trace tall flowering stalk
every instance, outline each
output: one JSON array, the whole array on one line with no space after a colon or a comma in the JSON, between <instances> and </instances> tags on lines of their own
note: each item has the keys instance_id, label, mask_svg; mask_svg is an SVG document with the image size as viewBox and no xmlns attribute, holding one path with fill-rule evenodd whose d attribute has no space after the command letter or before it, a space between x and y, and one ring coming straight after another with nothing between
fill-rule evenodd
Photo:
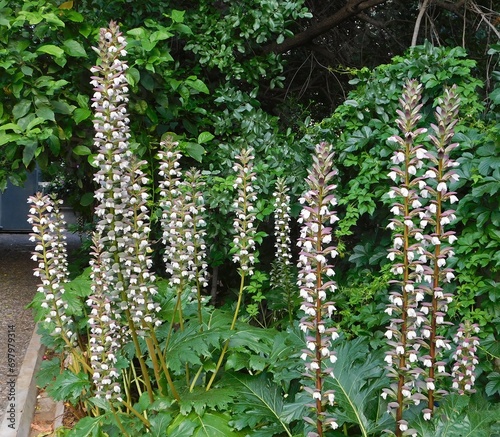
<instances>
[{"instance_id":1,"label":"tall flowering stalk","mask_svg":"<svg viewBox=\"0 0 500 437\"><path fill-rule=\"evenodd\" d=\"M35 250L31 259L38 262L38 266L34 270L34 275L39 278L41 282L38 286L37 291L43 294L44 298L41 304L46 313L44 323L53 324L53 334L62 340L66 349L73 357L70 364L72 370L78 373L83 369L91 373L91 369L81 347L78 347L78 339L76 333L76 327L72 317L67 314L68 304L65 294L64 286L68 281L66 238L63 232L65 228L64 218L59 209L61 201L52 196L38 193L27 200L31 204L27 221L32 225L33 232L30 236L30 241L35 242Z\"/></svg>"},{"instance_id":2,"label":"tall flowering stalk","mask_svg":"<svg viewBox=\"0 0 500 437\"><path fill-rule=\"evenodd\" d=\"M274 233L276 240L274 245L275 249L275 259L273 263L271 274L271 285L276 288L284 288L287 304L288 314L290 325L293 323L293 303L292 294L294 287L291 276L292 255L291 250L290 225L290 197L287 193L287 186L284 178L278 178L276 184L275 190L273 194L274 200Z\"/></svg>"},{"instance_id":3,"label":"tall flowering stalk","mask_svg":"<svg viewBox=\"0 0 500 437\"><path fill-rule=\"evenodd\" d=\"M237 190L237 197L233 205L236 216L233 223L235 231L235 235L233 239L231 252L233 261L239 265L240 285L236 307L230 328L232 332L235 328L243 298L245 282L246 277L252 275L254 271L253 266L256 260L255 254L256 246L256 230L254 223L256 214L254 204L256 197L254 183L256 179L255 173L253 170L253 162L254 158L252 149L244 149L236 157L237 161L233 167L233 169L237 174L233 187ZM226 341L214 371L207 385L206 390L210 389L221 366L229 345L229 341Z\"/></svg>"},{"instance_id":4,"label":"tall flowering stalk","mask_svg":"<svg viewBox=\"0 0 500 437\"><path fill-rule=\"evenodd\" d=\"M306 333L306 348L301 356L305 362L305 377L311 381L311 386L306 386L305 390L311 394L315 419L305 418L315 429L307 435L312 436L323 436L327 427L336 429L338 426L334 418L328 415L327 405L334 405L334 391L325 391L323 386L325 378L334 376L330 365L336 361L336 356L331 349L331 344L338 336L335 328L327 326L335 308L329 297L337 288L335 282L329 279L335 275L330 260L337 256L336 246L331 245L332 226L338 219L335 212L330 209L338 203L333 193L336 188L332 181L337 172L333 168L333 155L330 144L323 142L316 146L312 166L306 180L308 190L299 201L304 204L299 221L302 225L298 245L301 250L298 263L300 296L304 299L300 309L305 313L300 322L301 329Z\"/></svg>"},{"instance_id":5,"label":"tall flowering stalk","mask_svg":"<svg viewBox=\"0 0 500 437\"><path fill-rule=\"evenodd\" d=\"M100 202L95 211L99 220L96 227L96 241L103 249L98 251L99 261L93 265L103 270L100 274L110 302L117 302L117 309L124 312L123 334L132 338L141 369L143 379L151 402L153 401L153 391L147 367L139 344L138 335L143 336L158 322L154 316L159 307L152 301L156 290L154 283L155 278L149 271L151 264L149 257L151 251L148 240L149 228L149 218L146 206L147 195L143 186L148 182L141 170L142 162L136 162L130 147L129 119L127 114L128 88L125 72L128 65L120 59L126 55L126 41L116 24L111 22L108 29L101 29L98 47L93 49L97 52L101 62L90 70L94 73L91 83L94 87L93 106L95 110L94 128L96 132L94 142L98 150L95 161L99 168L93 178L98 186L94 196ZM104 295L97 293L92 302L93 307L104 307L108 302L102 300ZM146 340L151 353L151 341ZM155 354L151 357L156 364Z\"/></svg>"},{"instance_id":6,"label":"tall flowering stalk","mask_svg":"<svg viewBox=\"0 0 500 437\"><path fill-rule=\"evenodd\" d=\"M480 341L476 335L479 331L479 327L475 324L469 322L461 323L454 340L457 346L452 358L455 360L452 369L452 374L453 380L452 387L461 395L475 393L473 387L475 383L475 367L478 363L477 354L477 347Z\"/></svg>"},{"instance_id":7,"label":"tall flowering stalk","mask_svg":"<svg viewBox=\"0 0 500 437\"><path fill-rule=\"evenodd\" d=\"M165 247L163 258L167 274L171 275L169 281L171 286L177 290L177 298L175 310L179 315L178 319L181 329L183 329L183 318L181 302L185 284L185 280L189 274L188 265L190 258L187 248L186 233L192 224L190 219L188 224L186 217L188 209L182 199L180 190L182 174L179 161L182 156L178 149L178 143L169 138L161 142L158 157L160 161L159 179L160 195L160 206L162 210L161 222L162 230L162 242ZM172 319L171 331L175 322Z\"/></svg>"},{"instance_id":8,"label":"tall flowering stalk","mask_svg":"<svg viewBox=\"0 0 500 437\"><path fill-rule=\"evenodd\" d=\"M160 206L162 210L161 222L162 230L162 241L165 246L165 250L163 258L171 287L175 289L177 296L175 311L178 315L178 322L182 331L184 327L184 321L182 301L186 291L192 291L186 296L190 300L194 294L198 301L198 312L201 325L201 288L207 286L206 273L205 253L206 247L203 239L205 222L203 218L203 197L200 191L201 184L199 172L186 172L185 179L183 179L179 161L182 156L178 149L178 143L167 139L160 144L161 148L157 155L160 161L159 183L160 191ZM174 322L174 318L170 327L172 332Z\"/></svg>"},{"instance_id":9,"label":"tall flowering stalk","mask_svg":"<svg viewBox=\"0 0 500 437\"><path fill-rule=\"evenodd\" d=\"M395 201L391 210L395 216L388 225L393 232L393 247L390 251L388 257L394 264L391 272L398 278L390 282L394 285L389 297L390 303L385 311L393 317L386 333L391 350L387 354L385 360L388 364L389 375L395 380L388 389L384 390L383 397L389 396L393 400L389 404L389 410L395 414L397 436L408 435L416 435L414 430L409 429L407 421L403 417L404 407L411 403L418 404L422 399L422 395L416 393L416 381L421 371L418 366L419 327L425 319L418 309L419 303L424 300L425 293L421 286L425 275L429 273L425 263L424 237L421 230L415 225L422 211L421 190L425 190L426 183L417 174L422 167L425 151L421 145L415 143L416 137L427 130L416 127L420 117L422 87L414 81L410 81L406 84L400 103L402 109L397 111L399 117L396 122L402 134L391 138L399 147L394 153L389 177L398 185L391 188L388 196Z\"/></svg>"},{"instance_id":10,"label":"tall flowering stalk","mask_svg":"<svg viewBox=\"0 0 500 437\"><path fill-rule=\"evenodd\" d=\"M198 315L200 326L202 325L202 309L203 303L202 290L208 288L208 275L206 257L206 245L205 241L206 231L206 222L204 217L205 213L205 201L202 191L204 184L201 178L201 173L195 169L185 172L185 189L191 199L191 203L189 207L189 214L193 217L191 233L187 235L189 242L188 252L192 258L192 263L190 267L192 274L193 284L193 292L196 296L198 307Z\"/></svg>"},{"instance_id":11,"label":"tall flowering stalk","mask_svg":"<svg viewBox=\"0 0 500 437\"><path fill-rule=\"evenodd\" d=\"M34 275L39 278L41 282L36 290L44 295L44 299L41 305L47 312L45 323L55 323L53 333L62 339L68 348L72 348L76 339L75 327L72 318L66 315L68 304L65 298L64 284L68 282L66 247L65 237L60 230L65 226L58 208L58 201L47 195L38 193L29 198L30 207L28 221L32 226L33 233L30 234L30 240L36 244L32 259L38 262L38 266L34 270Z\"/></svg>"},{"instance_id":12,"label":"tall flowering stalk","mask_svg":"<svg viewBox=\"0 0 500 437\"><path fill-rule=\"evenodd\" d=\"M451 142L454 132L454 127L458 120L459 101L454 88L445 90L444 97L439 100L435 113L437 124L431 124L433 133L429 137L434 148L429 150L427 154L430 164L424 176L427 183L426 189L429 199L421 215L421 227L426 230L425 240L427 261L430 267L426 290L430 299L422 303L422 311L427 317L427 322L423 328L423 332L430 335L424 335L421 345L427 353L423 358L425 383L423 389L427 394L428 407L424 412L424 418L429 419L434 409L436 397L447 393L442 390L437 390L439 376L448 375L445 371L445 363L442 359L443 351L451 349L449 341L439 334L439 327L447 323L445 317L448 307L452 300L452 295L444 291L444 285L451 282L455 276L453 270L447 266L448 258L454 255L452 244L456 239L455 232L446 229L455 219L454 211L446 208L451 204L456 203L458 199L455 192L450 191L449 186L450 181L458 180L458 176L454 170L458 163L450 158L450 154L459 144Z\"/></svg>"},{"instance_id":13,"label":"tall flowering stalk","mask_svg":"<svg viewBox=\"0 0 500 437\"><path fill-rule=\"evenodd\" d=\"M105 272L100 264L103 247L94 235L94 251L90 263L92 267L91 277L92 281L91 289L92 293L87 300L87 304L90 308L90 315L88 322L90 329L89 348L92 371L92 378L96 388L95 395L98 399L103 397L107 400L116 399L122 402L122 390L118 380L119 374L116 368L117 358L116 354L119 347L122 343L121 327L123 323L120 319L122 314L114 309L118 307L117 296L109 292L106 279L104 277Z\"/></svg>"}]
</instances>

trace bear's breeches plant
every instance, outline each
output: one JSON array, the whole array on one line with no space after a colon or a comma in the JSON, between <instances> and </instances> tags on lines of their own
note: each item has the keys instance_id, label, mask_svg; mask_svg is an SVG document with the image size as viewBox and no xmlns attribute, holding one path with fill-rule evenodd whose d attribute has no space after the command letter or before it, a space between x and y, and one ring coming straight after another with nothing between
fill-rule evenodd
<instances>
[{"instance_id":1,"label":"bear's breeches plant","mask_svg":"<svg viewBox=\"0 0 500 437\"><path fill-rule=\"evenodd\" d=\"M388 198L393 201L391 210L395 216L388 227L393 231L393 245L387 257L394 263L391 271L395 277L386 312L393 317L386 333L391 350L386 355L389 373L394 382L383 391L383 397L391 398L388 407L396 419L396 436L417 435L403 416L404 410L412 404L426 403L422 411L425 420L431 420L435 407L435 402L447 394L439 380L448 376L446 353L451 350L450 341L442 335L444 325L450 324L446 319L446 314L453 297L446 287L456 277L448 259L454 255L452 245L457 239L454 231L449 229L455 219L454 209L446 209L459 200L450 187L451 182L459 180L454 168L458 165L449 155L459 145L451 142L458 115L458 99L454 88L446 89L443 98L439 99L435 112L436 124L431 124L427 147L417 143L419 139L423 141L424 128L419 128L422 86L410 80L406 85L400 104L399 117L396 121L402 134L389 138L397 146L392 159L393 165L388 177L398 185L391 188Z\"/></svg>"},{"instance_id":2,"label":"bear's breeches plant","mask_svg":"<svg viewBox=\"0 0 500 437\"><path fill-rule=\"evenodd\" d=\"M301 308L304 314L300 322L300 327L305 334L306 346L301 357L305 362L305 376L308 382L303 388L311 395L311 407L315 418L306 416L305 420L312 425L314 430L309 432L309 436L323 436L327 428L337 428L338 424L327 409L334 404L335 396L333 390L324 390L324 379L334 377L331 365L337 360L331 344L338 336L336 329L331 326L330 320L335 309L331 298L337 287L333 280L334 272L331 262L337 255L337 249L332 243L332 225L339 221L336 212L331 209L338 203L334 193L336 186L333 182L336 172L333 168L333 155L330 145L323 142L316 146L311 169L306 179L307 189L300 201L303 205L299 221L301 228L298 244L300 250L298 266L300 295L303 300Z\"/></svg>"}]
</instances>

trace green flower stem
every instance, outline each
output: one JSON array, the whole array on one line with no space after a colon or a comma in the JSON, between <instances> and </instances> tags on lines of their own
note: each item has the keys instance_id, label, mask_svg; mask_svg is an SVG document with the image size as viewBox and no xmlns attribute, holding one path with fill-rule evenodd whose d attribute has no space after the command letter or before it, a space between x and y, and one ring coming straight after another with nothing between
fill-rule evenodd
<instances>
[{"instance_id":1,"label":"green flower stem","mask_svg":"<svg viewBox=\"0 0 500 437\"><path fill-rule=\"evenodd\" d=\"M160 346L154 330L153 330L151 326L149 331L151 335L150 339L153 341L154 346L153 353L151 353L151 357L157 362L159 361L161 367L167 380L167 382L174 397L177 401L180 401L180 397L175 387L169 370L166 365L165 356L162 354ZM158 355L160 359L158 361Z\"/></svg>"},{"instance_id":2,"label":"green flower stem","mask_svg":"<svg viewBox=\"0 0 500 437\"><path fill-rule=\"evenodd\" d=\"M126 311L126 315L128 322L131 335L139 362L144 380L145 385L148 392L149 399L151 403L154 402L154 395L151 384L147 367L143 356L142 355L134 322L133 323L132 317L128 308Z\"/></svg>"},{"instance_id":3,"label":"green flower stem","mask_svg":"<svg viewBox=\"0 0 500 437\"><path fill-rule=\"evenodd\" d=\"M230 328L230 331L233 331L235 327L242 301L245 281L245 272L241 270L240 273L241 280L237 303ZM221 366L228 349L229 343L229 338L225 343L215 369L206 387L206 391L209 391L216 377Z\"/></svg>"},{"instance_id":4,"label":"green flower stem","mask_svg":"<svg viewBox=\"0 0 500 437\"><path fill-rule=\"evenodd\" d=\"M150 422L132 406L129 402L122 400L121 402L127 409L129 411L139 419L148 429L148 431L151 427L151 426Z\"/></svg>"},{"instance_id":5,"label":"green flower stem","mask_svg":"<svg viewBox=\"0 0 500 437\"><path fill-rule=\"evenodd\" d=\"M145 340L148 349L149 355L152 361L153 365L153 369L156 381L159 382L160 380L160 370L157 355L151 337L146 337ZM158 386L160 390L161 395L165 395L164 394L161 387L159 383Z\"/></svg>"},{"instance_id":6,"label":"green flower stem","mask_svg":"<svg viewBox=\"0 0 500 437\"><path fill-rule=\"evenodd\" d=\"M199 378L203 369L203 365L201 365L198 370L196 374L193 379L189 388L189 391L191 392L193 391L197 381Z\"/></svg>"},{"instance_id":7,"label":"green flower stem","mask_svg":"<svg viewBox=\"0 0 500 437\"><path fill-rule=\"evenodd\" d=\"M114 407L112 402L109 403L112 413L120 430L125 437L129 437L129 435L123 425Z\"/></svg>"}]
</instances>

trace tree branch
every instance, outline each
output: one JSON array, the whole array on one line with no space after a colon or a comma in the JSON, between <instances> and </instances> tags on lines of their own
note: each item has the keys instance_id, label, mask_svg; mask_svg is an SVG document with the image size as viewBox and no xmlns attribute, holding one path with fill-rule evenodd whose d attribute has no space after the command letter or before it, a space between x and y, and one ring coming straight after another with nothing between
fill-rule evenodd
<instances>
[{"instance_id":1,"label":"tree branch","mask_svg":"<svg viewBox=\"0 0 500 437\"><path fill-rule=\"evenodd\" d=\"M461 15L460 10L463 6L465 4L465 0L460 0L456 3L452 3L447 1L433 0L433 5L435 5L439 7L455 13L459 15Z\"/></svg>"},{"instance_id":2,"label":"tree branch","mask_svg":"<svg viewBox=\"0 0 500 437\"><path fill-rule=\"evenodd\" d=\"M319 22L314 24L304 31L285 40L281 44L273 43L262 48L262 53L275 53L277 54L284 53L298 47L311 42L315 38L325 33L336 26L345 21L356 16L362 12L375 6L386 2L388 0L349 0L346 5L330 16Z\"/></svg>"},{"instance_id":3,"label":"tree branch","mask_svg":"<svg viewBox=\"0 0 500 437\"><path fill-rule=\"evenodd\" d=\"M426 11L429 4L430 0L423 0L422 4L420 6L419 11L414 28L414 30L411 43L411 47L412 47L416 46L422 18Z\"/></svg>"}]
</instances>

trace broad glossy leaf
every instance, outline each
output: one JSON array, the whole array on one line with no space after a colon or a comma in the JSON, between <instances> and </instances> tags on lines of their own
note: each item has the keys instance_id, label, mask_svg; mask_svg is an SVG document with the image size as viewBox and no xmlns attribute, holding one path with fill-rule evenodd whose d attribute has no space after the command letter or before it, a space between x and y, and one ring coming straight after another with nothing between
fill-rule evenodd
<instances>
[{"instance_id":1,"label":"broad glossy leaf","mask_svg":"<svg viewBox=\"0 0 500 437\"><path fill-rule=\"evenodd\" d=\"M63 3L59 6L59 9L64 9L68 10L73 8L73 0L70 0Z\"/></svg>"},{"instance_id":2,"label":"broad glossy leaf","mask_svg":"<svg viewBox=\"0 0 500 437\"><path fill-rule=\"evenodd\" d=\"M67 103L63 101L51 101L52 106L53 104L54 112L65 115L69 115L77 108L73 105L70 105Z\"/></svg>"},{"instance_id":3,"label":"broad glossy leaf","mask_svg":"<svg viewBox=\"0 0 500 437\"><path fill-rule=\"evenodd\" d=\"M30 140L26 139L21 142L24 144L23 155L23 160L22 158L23 163L27 168L34 158L38 143L36 140Z\"/></svg>"},{"instance_id":4,"label":"broad glossy leaf","mask_svg":"<svg viewBox=\"0 0 500 437\"><path fill-rule=\"evenodd\" d=\"M55 121L55 117L54 113L50 107L43 105L42 105L35 111L36 115L44 120L46 120Z\"/></svg>"},{"instance_id":5,"label":"broad glossy leaf","mask_svg":"<svg viewBox=\"0 0 500 437\"><path fill-rule=\"evenodd\" d=\"M169 368L175 371L180 371L186 362L201 366L200 356L210 357L214 347L218 347L220 342L221 333L212 331L199 331L199 327L186 324L183 331L178 331L173 334L169 342L166 352L166 360Z\"/></svg>"},{"instance_id":6,"label":"broad glossy leaf","mask_svg":"<svg viewBox=\"0 0 500 437\"><path fill-rule=\"evenodd\" d=\"M87 54L84 47L77 41L72 39L71 39L64 41L63 46L64 51L69 55L73 57L87 57Z\"/></svg>"},{"instance_id":7,"label":"broad glossy leaf","mask_svg":"<svg viewBox=\"0 0 500 437\"><path fill-rule=\"evenodd\" d=\"M26 115L29 111L31 106L31 101L27 100L22 100L15 105L14 105L12 113L14 117L15 121L22 117Z\"/></svg>"},{"instance_id":8,"label":"broad glossy leaf","mask_svg":"<svg viewBox=\"0 0 500 437\"><path fill-rule=\"evenodd\" d=\"M184 17L185 11L181 11L177 10L173 9L175 10L172 10L170 16L175 23L181 23L184 21Z\"/></svg>"},{"instance_id":9,"label":"broad glossy leaf","mask_svg":"<svg viewBox=\"0 0 500 437\"><path fill-rule=\"evenodd\" d=\"M76 108L73 114L73 118L78 125L81 121L88 119L90 116L91 118L92 113L89 109L85 108Z\"/></svg>"},{"instance_id":10,"label":"broad glossy leaf","mask_svg":"<svg viewBox=\"0 0 500 437\"><path fill-rule=\"evenodd\" d=\"M185 416L179 414L171 425L168 427L166 435L170 437L187 437L192 436L194 431L196 427L195 423L190 420Z\"/></svg>"},{"instance_id":11,"label":"broad glossy leaf","mask_svg":"<svg viewBox=\"0 0 500 437\"><path fill-rule=\"evenodd\" d=\"M195 76L189 77L191 78L186 79L185 84L195 90L201 93L209 94L209 90L207 86L199 79L198 80Z\"/></svg>"},{"instance_id":12,"label":"broad glossy leaf","mask_svg":"<svg viewBox=\"0 0 500 437\"><path fill-rule=\"evenodd\" d=\"M102 437L101 427L101 423L102 417L93 417L87 416L77 422L77 423L67 436L72 437Z\"/></svg>"},{"instance_id":13,"label":"broad glossy leaf","mask_svg":"<svg viewBox=\"0 0 500 437\"><path fill-rule=\"evenodd\" d=\"M155 417L150 418L151 428L151 437L163 437L168 434L166 434L168 426L172 420L171 415L165 412L159 412Z\"/></svg>"},{"instance_id":14,"label":"broad glossy leaf","mask_svg":"<svg viewBox=\"0 0 500 437\"><path fill-rule=\"evenodd\" d=\"M73 153L80 156L86 156L91 154L92 153L89 147L81 145L80 145L73 148Z\"/></svg>"},{"instance_id":15,"label":"broad glossy leaf","mask_svg":"<svg viewBox=\"0 0 500 437\"><path fill-rule=\"evenodd\" d=\"M418 432L419 437L469 437L490 436L491 424L498 422L499 412L499 408L492 409L481 400L453 394L446 397L435 413L431 421L424 421L420 415L412 425Z\"/></svg>"},{"instance_id":16,"label":"broad glossy leaf","mask_svg":"<svg viewBox=\"0 0 500 437\"><path fill-rule=\"evenodd\" d=\"M18 134L0 134L0 146L3 146L4 144L11 143L17 140L22 136Z\"/></svg>"},{"instance_id":17,"label":"broad glossy leaf","mask_svg":"<svg viewBox=\"0 0 500 437\"><path fill-rule=\"evenodd\" d=\"M199 162L202 162L203 158L203 156L206 152L204 148L200 145L196 143L192 143L191 142L187 143L184 143L184 149L186 154L192 158Z\"/></svg>"},{"instance_id":18,"label":"broad glossy leaf","mask_svg":"<svg viewBox=\"0 0 500 437\"><path fill-rule=\"evenodd\" d=\"M57 377L60 373L61 365L59 357L55 357L50 360L44 360L41 364L40 369L37 373L36 378L37 385L41 387L45 387Z\"/></svg>"},{"instance_id":19,"label":"broad glossy leaf","mask_svg":"<svg viewBox=\"0 0 500 437\"><path fill-rule=\"evenodd\" d=\"M75 374L68 370L64 370L56 379L54 382L47 387L47 393L54 399L58 401L61 400L74 400L80 397L83 391L87 391L90 387L90 383L87 375L83 373Z\"/></svg>"},{"instance_id":20,"label":"broad glossy leaf","mask_svg":"<svg viewBox=\"0 0 500 437\"><path fill-rule=\"evenodd\" d=\"M198 137L198 142L199 144L203 144L210 141L214 138L214 135L209 132L205 132L207 131L200 133Z\"/></svg>"},{"instance_id":21,"label":"broad glossy leaf","mask_svg":"<svg viewBox=\"0 0 500 437\"><path fill-rule=\"evenodd\" d=\"M351 341L344 340L336 342L333 348L337 356L337 362L332 365L335 378L330 378L325 381L326 389L335 389L335 394L340 410L335 412L335 416L340 420L358 425L363 436L383 431L391 420L387 413L384 418L377 417L379 411L385 411L379 406L380 400L380 390L389 383L383 374L384 363L382 354L370 351L366 339L358 338Z\"/></svg>"},{"instance_id":22,"label":"broad glossy leaf","mask_svg":"<svg viewBox=\"0 0 500 437\"><path fill-rule=\"evenodd\" d=\"M230 386L220 387L216 387L207 391L203 385L199 387L195 387L192 391L187 390L181 393L180 394L181 401L179 403L181 414L186 415L193 411L199 415L203 415L206 410L212 411L217 410L226 410L229 403L233 401L233 399L239 396L239 392L234 388Z\"/></svg>"},{"instance_id":23,"label":"broad glossy leaf","mask_svg":"<svg viewBox=\"0 0 500 437\"><path fill-rule=\"evenodd\" d=\"M37 52L45 53L56 57L61 57L64 55L64 51L59 47L51 44L45 44L47 45L40 46L37 50Z\"/></svg>"},{"instance_id":24,"label":"broad glossy leaf","mask_svg":"<svg viewBox=\"0 0 500 437\"><path fill-rule=\"evenodd\" d=\"M485 389L487 396L491 396L495 394L500 393L500 374L497 372L491 372L487 377L489 381L486 385Z\"/></svg>"},{"instance_id":25,"label":"broad glossy leaf","mask_svg":"<svg viewBox=\"0 0 500 437\"><path fill-rule=\"evenodd\" d=\"M264 436L272 436L279 433L285 433L290 436L291 433L287 423L283 418L283 408L284 406L283 395L279 386L270 381L266 374L262 374L257 377L248 375L231 374L227 376L226 383L228 382L240 393L233 408L236 413L231 423L238 429L249 428L253 429L258 426L260 433L257 435Z\"/></svg>"}]
</instances>

